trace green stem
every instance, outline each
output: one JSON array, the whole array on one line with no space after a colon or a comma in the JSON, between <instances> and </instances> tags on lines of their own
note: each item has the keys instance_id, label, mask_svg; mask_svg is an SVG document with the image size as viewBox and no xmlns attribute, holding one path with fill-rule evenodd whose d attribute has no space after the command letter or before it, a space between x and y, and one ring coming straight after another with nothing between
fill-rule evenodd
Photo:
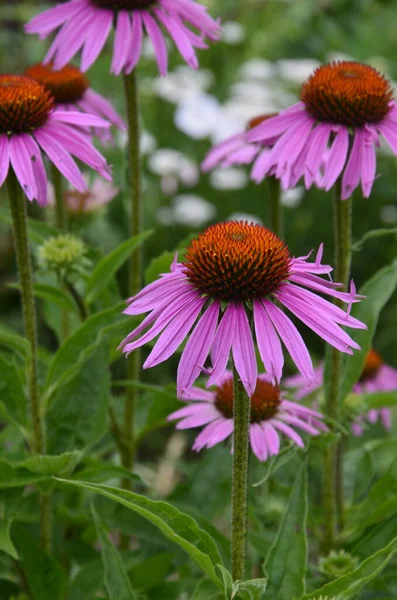
<instances>
[{"instance_id":1,"label":"green stem","mask_svg":"<svg viewBox=\"0 0 397 600\"><path fill-rule=\"evenodd\" d=\"M128 129L128 166L130 193L129 216L129 235L134 236L140 233L141 229L142 210L141 201L141 178L140 169L141 168L139 122L138 89L135 70L129 75L124 75L124 84ZM128 386L127 391L122 429L124 450L121 456L122 466L131 471L134 465L135 451L134 434L135 410L138 392L136 387ZM129 262L129 293L132 297L138 293L141 283L141 252L138 248L132 255ZM129 380L139 381L141 367L140 352L136 350L129 356L127 364L127 374ZM120 549L128 549L129 541L129 536L122 536L120 542ZM122 483L123 489L131 489L131 480L125 478Z\"/></svg>"},{"instance_id":2,"label":"green stem","mask_svg":"<svg viewBox=\"0 0 397 600\"><path fill-rule=\"evenodd\" d=\"M324 459L324 521L325 525L324 534L323 550L328 553L334 545L335 537L336 518L338 518L338 530L343 524L344 503L343 496L343 449L342 442L326 448ZM339 180L334 189L334 233L335 261L334 280L343 284L347 290L350 269L351 255L351 215L352 209L351 198L344 201L340 200L341 192L341 185ZM332 347L329 381L326 400L326 414L330 421L332 429L334 427L333 423L338 422L340 417L339 394L341 375L341 352ZM340 306L344 305L339 300L335 300L335 304Z\"/></svg>"},{"instance_id":3,"label":"green stem","mask_svg":"<svg viewBox=\"0 0 397 600\"><path fill-rule=\"evenodd\" d=\"M246 557L247 513L248 478L249 436L250 414L250 402L234 366L233 370L234 382L234 407L233 411L234 427L233 444L234 448L233 453L232 507L232 534L231 551L232 573L233 580L244 580L246 569L245 561Z\"/></svg>"},{"instance_id":4,"label":"green stem","mask_svg":"<svg viewBox=\"0 0 397 600\"><path fill-rule=\"evenodd\" d=\"M271 176L268 179L270 198L271 220L271 228L273 232L277 234L281 238L283 238L284 229L283 224L283 212L281 202L281 189L279 180L275 177Z\"/></svg>"},{"instance_id":5,"label":"green stem","mask_svg":"<svg viewBox=\"0 0 397 600\"><path fill-rule=\"evenodd\" d=\"M52 183L54 187L55 205L55 224L57 228L63 231L67 229L67 220L66 215L65 202L63 194L63 182L62 175L55 165L51 163L51 177Z\"/></svg>"},{"instance_id":6,"label":"green stem","mask_svg":"<svg viewBox=\"0 0 397 600\"><path fill-rule=\"evenodd\" d=\"M84 300L75 287L70 281L64 280L65 287L69 292L73 298L76 304L79 311L79 315L82 322L86 320L88 316L88 312Z\"/></svg>"},{"instance_id":7,"label":"green stem","mask_svg":"<svg viewBox=\"0 0 397 600\"><path fill-rule=\"evenodd\" d=\"M25 334L30 346L30 354L27 360L28 395L30 404L33 431L32 450L34 454L45 454L46 449L45 430L45 424L40 403L38 380L38 349L36 316L33 291L33 283L31 263L28 244L26 199L22 192L14 172L10 170L7 179L7 190L13 225L15 250L20 281L21 299ZM40 513L40 525L42 544L43 549L50 550L51 540L49 527L50 511L47 505Z\"/></svg>"}]
</instances>

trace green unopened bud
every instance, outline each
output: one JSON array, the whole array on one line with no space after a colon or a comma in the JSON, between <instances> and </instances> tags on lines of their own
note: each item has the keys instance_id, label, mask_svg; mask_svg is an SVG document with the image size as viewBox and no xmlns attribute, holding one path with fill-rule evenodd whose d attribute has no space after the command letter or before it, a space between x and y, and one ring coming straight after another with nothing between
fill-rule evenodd
<instances>
[{"instance_id":1,"label":"green unopened bud","mask_svg":"<svg viewBox=\"0 0 397 600\"><path fill-rule=\"evenodd\" d=\"M359 559L342 550L338 552L332 550L327 557L319 559L319 570L330 579L335 579L353 571L358 567L358 560Z\"/></svg>"},{"instance_id":2,"label":"green unopened bud","mask_svg":"<svg viewBox=\"0 0 397 600\"><path fill-rule=\"evenodd\" d=\"M279 498L274 498L270 497L265 506L264 511L264 517L268 523L276 523L280 521L281 517L285 514L286 506L285 501Z\"/></svg>"},{"instance_id":3,"label":"green unopened bud","mask_svg":"<svg viewBox=\"0 0 397 600\"><path fill-rule=\"evenodd\" d=\"M63 278L72 273L83 272L89 263L85 255L86 251L85 245L80 239L73 235L69 234L62 234L55 237L51 237L44 242L38 249L38 259L40 267L46 271L51 271L55 272Z\"/></svg>"}]
</instances>

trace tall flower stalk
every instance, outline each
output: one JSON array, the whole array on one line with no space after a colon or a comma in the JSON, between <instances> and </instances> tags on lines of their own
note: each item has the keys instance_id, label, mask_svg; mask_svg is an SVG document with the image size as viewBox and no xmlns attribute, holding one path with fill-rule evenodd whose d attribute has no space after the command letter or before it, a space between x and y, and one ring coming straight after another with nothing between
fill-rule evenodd
<instances>
[{"instance_id":1,"label":"tall flower stalk","mask_svg":"<svg viewBox=\"0 0 397 600\"><path fill-rule=\"evenodd\" d=\"M128 220L130 237L140 233L142 218L141 193L140 156L140 141L139 126L137 78L135 70L130 74L124 76L124 86L128 128L127 162L129 177L129 203L128 207L129 213ZM122 427L123 442L122 465L129 470L133 469L135 452L134 443L134 430L136 403L138 392L136 386L128 386L124 414L124 419ZM141 275L141 252L138 248L132 255L129 262L129 296L135 296L140 289ZM135 381L139 380L141 366L140 361L140 350L133 353L128 359L128 379ZM128 490L131 486L130 479L123 479L123 488ZM128 537L122 541L122 546L128 545Z\"/></svg>"},{"instance_id":2,"label":"tall flower stalk","mask_svg":"<svg viewBox=\"0 0 397 600\"><path fill-rule=\"evenodd\" d=\"M324 461L324 521L325 525L324 536L324 550L330 550L334 544L336 521L340 530L343 526L344 501L343 496L343 440L338 443L327 448L325 452ZM339 178L334 188L334 235L335 257L335 280L340 282L347 286L349 277L351 258L351 215L352 209L351 198L341 201L341 183ZM341 353L332 347L330 358L330 377L326 400L326 414L330 420L331 426L340 419L339 393L341 376ZM340 301L336 298L334 303L340 306Z\"/></svg>"},{"instance_id":3,"label":"tall flower stalk","mask_svg":"<svg viewBox=\"0 0 397 600\"><path fill-rule=\"evenodd\" d=\"M233 448L232 509L232 533L231 552L232 576L234 581L245 579L246 563L247 512L248 480L249 437L250 423L250 400L239 378L236 368L233 368L234 391L233 414L234 425Z\"/></svg>"},{"instance_id":4,"label":"tall flower stalk","mask_svg":"<svg viewBox=\"0 0 397 600\"><path fill-rule=\"evenodd\" d=\"M33 291L32 269L28 246L27 217L26 201L14 172L11 168L6 181L9 203L12 216L15 249L20 283L22 309L25 333L30 346L30 350L27 360L27 384L32 422L32 432L31 447L34 454L45 455L46 447L45 425L40 398L38 380L38 349L36 316ZM51 504L48 496L42 495L40 499L40 527L41 545L44 551L50 552L51 547Z\"/></svg>"}]
</instances>

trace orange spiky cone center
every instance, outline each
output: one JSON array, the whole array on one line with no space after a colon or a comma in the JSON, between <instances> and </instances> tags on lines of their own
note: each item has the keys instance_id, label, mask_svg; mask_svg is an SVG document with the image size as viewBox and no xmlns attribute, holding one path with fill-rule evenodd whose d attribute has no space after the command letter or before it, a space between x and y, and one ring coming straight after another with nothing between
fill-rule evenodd
<instances>
[{"instance_id":1,"label":"orange spiky cone center","mask_svg":"<svg viewBox=\"0 0 397 600\"><path fill-rule=\"evenodd\" d=\"M342 61L320 66L308 79L303 85L301 91L301 99L307 110L316 120L356 127L360 127L368 123L378 123L387 115L390 109L390 103L393 99L393 92L391 86L384 76L372 67L353 61Z\"/></svg>"},{"instance_id":2,"label":"orange spiky cone center","mask_svg":"<svg viewBox=\"0 0 397 600\"><path fill-rule=\"evenodd\" d=\"M379 370L383 363L383 360L380 354L373 349L371 349L368 353L366 357L364 367L359 380L360 382L369 380L374 378L377 374Z\"/></svg>"},{"instance_id":3,"label":"orange spiky cone center","mask_svg":"<svg viewBox=\"0 0 397 600\"><path fill-rule=\"evenodd\" d=\"M28 77L16 75L0 75L0 134L9 134L30 133L45 123L54 105L54 102L50 94L46 91L44 87Z\"/></svg>"},{"instance_id":4,"label":"orange spiky cone center","mask_svg":"<svg viewBox=\"0 0 397 600\"><path fill-rule=\"evenodd\" d=\"M210 226L193 241L187 250L184 263L186 276L197 289L213 298L225 301L245 302L258 298L262 298L272 293L289 276L290 255L287 247L279 237L268 229L260 225L236 221L231 221Z\"/></svg>"},{"instance_id":5,"label":"orange spiky cone center","mask_svg":"<svg viewBox=\"0 0 397 600\"><path fill-rule=\"evenodd\" d=\"M280 397L280 391L278 387L258 378L255 391L251 399L250 423L256 423L268 420L272 418L277 414L281 402ZM215 406L225 418L233 418L233 379L229 378L222 385L217 388L216 393Z\"/></svg>"},{"instance_id":6,"label":"orange spiky cone center","mask_svg":"<svg viewBox=\"0 0 397 600\"><path fill-rule=\"evenodd\" d=\"M50 92L57 104L65 104L74 103L78 101L83 97L84 93L89 86L88 80L78 68L71 65L67 65L58 71L54 70L51 63L47 64L38 63L26 69L25 74L39 83L44 86L46 90Z\"/></svg>"},{"instance_id":7,"label":"orange spiky cone center","mask_svg":"<svg viewBox=\"0 0 397 600\"><path fill-rule=\"evenodd\" d=\"M111 9L116 11L121 10L136 10L145 9L155 4L157 0L91 0L94 6L101 8Z\"/></svg>"}]
</instances>

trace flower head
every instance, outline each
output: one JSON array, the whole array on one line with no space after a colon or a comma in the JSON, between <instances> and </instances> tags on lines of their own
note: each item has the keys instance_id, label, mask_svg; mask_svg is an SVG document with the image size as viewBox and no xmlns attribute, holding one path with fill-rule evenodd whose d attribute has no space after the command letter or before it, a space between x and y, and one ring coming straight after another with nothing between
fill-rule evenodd
<instances>
[{"instance_id":1,"label":"flower head","mask_svg":"<svg viewBox=\"0 0 397 600\"><path fill-rule=\"evenodd\" d=\"M0 186L4 183L10 166L14 171L25 194L30 201L37 200L40 205L47 205L47 179L42 156L42 152L76 188L82 191L86 191L86 184L78 167L73 159L72 155L100 173L105 179L110 179L110 169L104 158L93 146L84 134L79 132L77 127L108 127L109 123L96 116L74 111L57 110L50 92L37 82L25 76L13 75L0 75Z\"/></svg>"},{"instance_id":2,"label":"flower head","mask_svg":"<svg viewBox=\"0 0 397 600\"><path fill-rule=\"evenodd\" d=\"M167 47L162 28L170 35L186 63L193 68L199 68L195 48L207 48L204 37L214 40L220 37L220 25L209 16L205 7L193 0L70 0L45 11L32 19L24 29L29 33L37 33L43 39L54 31L59 30L44 62L53 60L55 69L63 67L82 49L81 68L84 72L95 62L105 45L114 23L115 33L111 72L118 75L122 72L129 73L135 68L141 55L144 32L149 36L153 46L160 74L164 76L167 72ZM189 28L196 28L198 34Z\"/></svg>"},{"instance_id":3,"label":"flower head","mask_svg":"<svg viewBox=\"0 0 397 600\"><path fill-rule=\"evenodd\" d=\"M227 138L213 147L206 156L201 166L203 171L207 172L218 166L227 168L233 165L251 164L255 160L260 164L264 161L270 152L270 147L275 140L269 140L264 144L247 142L245 138L245 131ZM275 113L260 115L250 120L247 125L247 130L250 130L269 119L275 116Z\"/></svg>"},{"instance_id":4,"label":"flower head","mask_svg":"<svg viewBox=\"0 0 397 600\"><path fill-rule=\"evenodd\" d=\"M33 79L42 85L50 92L57 107L62 110L80 111L95 115L106 119L116 127L122 131L126 131L126 125L124 121L117 113L111 104L107 99L90 88L90 83L86 76L76 67L72 65L66 65L59 70L54 70L52 62L46 64L42 63L38 63L28 67L25 71L25 75ZM104 143L113 141L113 137L108 129L98 128L92 130Z\"/></svg>"},{"instance_id":5,"label":"flower head","mask_svg":"<svg viewBox=\"0 0 397 600\"><path fill-rule=\"evenodd\" d=\"M359 562L358 558L351 555L343 550L338 551L331 551L327 557L320 558L319 565L319 570L331 579L335 579L353 571L359 566Z\"/></svg>"},{"instance_id":6,"label":"flower head","mask_svg":"<svg viewBox=\"0 0 397 600\"><path fill-rule=\"evenodd\" d=\"M280 449L280 433L300 447L304 447L304 442L295 429L299 429L311 435L316 435L327 429L322 420L323 416L319 413L299 404L285 400L278 386L272 384L269 377L265 375L258 375L256 385L250 400L251 404L250 421L250 441L252 450L260 461L264 461L268 458L277 454ZM208 391L194 387L185 391L181 398L189 402L185 407L169 415L168 420L178 420L177 429L185 429L194 428L205 425L201 433L197 437L193 446L194 450L199 451L205 447L210 448L230 436L233 432L234 427L233 416L233 375L227 370L219 381L215 391Z\"/></svg>"},{"instance_id":7,"label":"flower head","mask_svg":"<svg viewBox=\"0 0 397 600\"><path fill-rule=\"evenodd\" d=\"M267 160L261 163L257 160L252 172L252 178L259 182L268 174L273 173L281 180L284 187L294 187L302 176L308 189L313 183L327 190L333 186L338 178L342 178L342 200L347 199L361 182L362 191L365 198L370 195L376 175L376 163L375 148L379 145L380 135L384 138L393 151L397 155L397 109L390 84L375 68L352 61L342 61L324 65L315 70L301 88L301 101L261 124L245 135L246 143L266 143L277 138Z\"/></svg>"},{"instance_id":8,"label":"flower head","mask_svg":"<svg viewBox=\"0 0 397 600\"><path fill-rule=\"evenodd\" d=\"M46 271L52 271L58 274L63 278L74 272L81 272L87 265L86 248L81 239L71 234L62 234L55 237L50 237L38 248L38 260L41 268Z\"/></svg>"},{"instance_id":9,"label":"flower head","mask_svg":"<svg viewBox=\"0 0 397 600\"><path fill-rule=\"evenodd\" d=\"M161 334L143 367L153 367L171 356L185 338L189 336L179 364L177 379L178 394L191 387L203 369L209 353L212 361L208 386L216 385L225 372L230 353L247 392L251 396L256 388L257 364L254 346L255 338L266 371L275 381L280 381L284 360L280 339L284 343L300 372L310 381L314 375L310 355L302 338L295 325L281 309L280 304L329 343L343 352L350 353L359 347L341 327L366 328L364 324L319 296L317 292L335 297L350 305L358 300L353 283L349 293L339 291L340 284L318 277L332 272L332 267L321 264L322 252L321 246L314 262L308 262L308 257L292 258L286 245L273 232L259 225L245 222L231 221L210 226L193 241L187 250L184 262L173 261L170 272L163 275L129 300L129 305L124 312L130 315L149 313L140 325L128 335L121 345L126 355Z\"/></svg>"},{"instance_id":10,"label":"flower head","mask_svg":"<svg viewBox=\"0 0 397 600\"><path fill-rule=\"evenodd\" d=\"M375 349L370 349L366 356L363 370L358 381L353 388L354 394L367 394L397 390L397 369L385 364L380 354ZM295 388L295 397L301 399L319 389L323 386L324 368L322 363L315 368L315 378L310 384L300 375L296 375L286 378L284 382L288 387ZM352 433L357 436L362 435L365 425L365 418L370 423L375 423L380 419L385 429L390 430L391 426L392 414L389 408L385 407L380 409L371 409L365 416L361 415L352 423Z\"/></svg>"},{"instance_id":11,"label":"flower head","mask_svg":"<svg viewBox=\"0 0 397 600\"><path fill-rule=\"evenodd\" d=\"M110 182L105 181L100 177L95 177L91 184L88 177L84 175L88 190L81 192L73 188L66 189L63 194L66 207L70 215L77 216L89 215L99 210L107 204L118 194L119 190ZM52 184L49 184L48 196L49 204L55 204L54 190Z\"/></svg>"}]
</instances>

